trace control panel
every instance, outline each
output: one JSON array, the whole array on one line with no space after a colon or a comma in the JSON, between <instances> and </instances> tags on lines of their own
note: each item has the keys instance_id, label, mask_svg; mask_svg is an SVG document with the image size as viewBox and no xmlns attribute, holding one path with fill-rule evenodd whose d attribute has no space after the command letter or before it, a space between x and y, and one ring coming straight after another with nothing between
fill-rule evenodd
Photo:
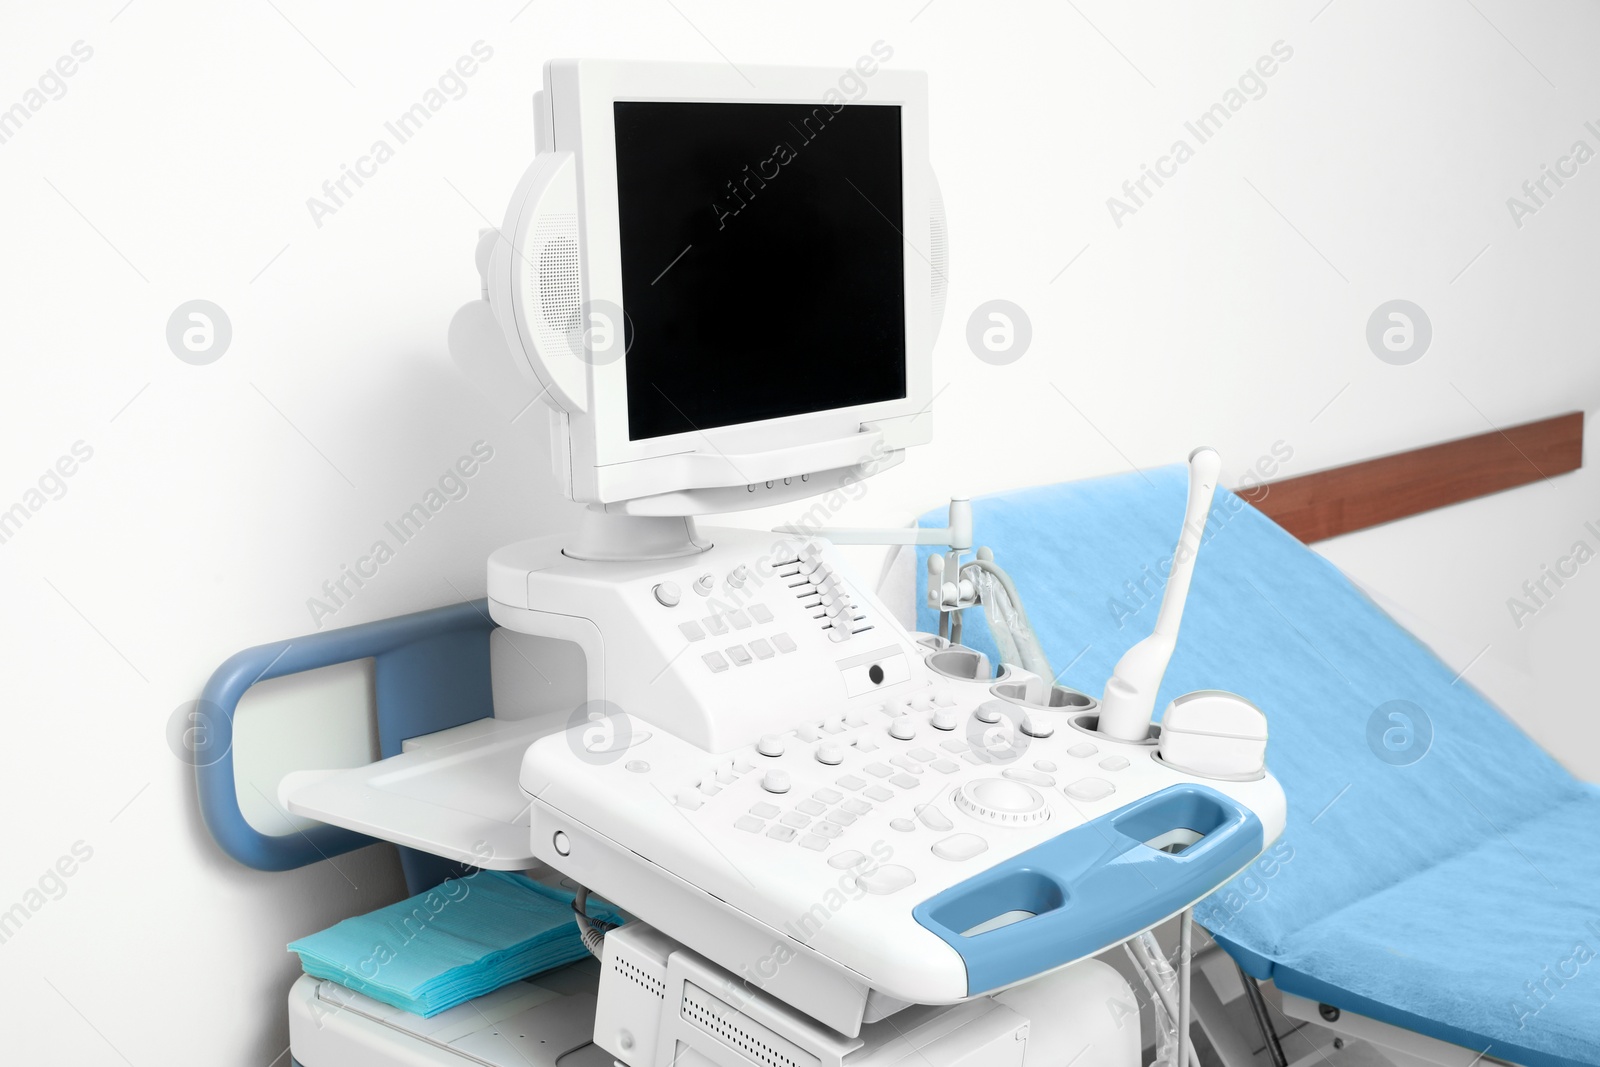
<instances>
[{"instance_id":1,"label":"control panel","mask_svg":"<svg viewBox=\"0 0 1600 1067\"><path fill-rule=\"evenodd\" d=\"M736 742L712 747L685 737L658 715L647 729L621 730L594 744L578 729L539 740L525 756L520 782L533 798L533 851L667 933L691 919L651 889L643 870L654 868L705 897L706 907L741 918L824 957L887 995L919 1003L946 1003L989 991L1101 950L1186 908L1251 862L1282 830L1285 810L1282 790L1264 770L1209 778L1163 760L1156 730L1140 741L1121 741L1097 730L1099 706L1094 698L1010 668L994 679L982 656L932 636L907 634L846 574L827 545L813 541L755 564L742 576L753 595L737 607L749 622L714 635L707 623L728 583L695 563L638 584L632 603L652 631L676 637L676 660L704 694L722 678L761 679L763 665L797 664L807 699L788 701L776 680L751 682L746 703L713 702L719 716L734 719L780 702L787 721L770 715ZM631 878L590 857L624 849L633 865ZM658 595L668 580L680 589L675 605ZM777 651L779 633L795 641L795 652ZM709 572L711 593L696 593L694 582ZM770 657L751 649L757 639L774 646ZM710 651L724 656L724 668L706 666Z\"/></svg>"}]
</instances>

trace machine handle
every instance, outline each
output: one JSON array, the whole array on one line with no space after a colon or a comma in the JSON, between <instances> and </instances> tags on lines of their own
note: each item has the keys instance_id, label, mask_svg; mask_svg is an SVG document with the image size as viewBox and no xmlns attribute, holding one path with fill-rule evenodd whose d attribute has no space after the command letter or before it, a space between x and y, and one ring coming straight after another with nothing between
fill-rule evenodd
<instances>
[{"instance_id":1,"label":"machine handle","mask_svg":"<svg viewBox=\"0 0 1600 1067\"><path fill-rule=\"evenodd\" d=\"M969 996L981 994L1025 979L1111 947L1175 914L1222 885L1256 858L1264 846L1262 823L1252 812L1217 791L1198 784L1174 785L1059 835L938 894L912 910L918 922L952 946L966 964Z\"/></svg>"},{"instance_id":2,"label":"machine handle","mask_svg":"<svg viewBox=\"0 0 1600 1067\"><path fill-rule=\"evenodd\" d=\"M234 654L213 673L193 714L189 759L194 763L200 808L205 824L221 848L238 862L260 870L286 871L373 843L373 838L328 825L279 836L262 833L249 824L239 807L233 760L233 722L238 703L248 689L264 680L369 657L374 660L374 688L381 756L397 755L404 739L492 715L488 636L494 627L484 601L480 600L261 645Z\"/></svg>"}]
</instances>

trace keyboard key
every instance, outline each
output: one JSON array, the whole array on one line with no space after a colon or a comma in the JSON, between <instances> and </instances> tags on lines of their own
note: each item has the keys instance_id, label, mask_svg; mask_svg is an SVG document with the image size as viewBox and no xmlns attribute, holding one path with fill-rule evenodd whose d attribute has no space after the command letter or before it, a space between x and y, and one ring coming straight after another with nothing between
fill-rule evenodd
<instances>
[{"instance_id":1,"label":"keyboard key","mask_svg":"<svg viewBox=\"0 0 1600 1067\"><path fill-rule=\"evenodd\" d=\"M775 653L769 642L763 638L758 638L753 640L749 644L750 650L760 659L768 659L773 657Z\"/></svg>"},{"instance_id":2,"label":"keyboard key","mask_svg":"<svg viewBox=\"0 0 1600 1067\"><path fill-rule=\"evenodd\" d=\"M696 641L704 639L706 635L698 622L691 620L679 624L680 630L689 641Z\"/></svg>"},{"instance_id":3,"label":"keyboard key","mask_svg":"<svg viewBox=\"0 0 1600 1067\"><path fill-rule=\"evenodd\" d=\"M893 776L890 780L892 784L904 789L911 789L919 785L919 780L910 774L900 773Z\"/></svg>"},{"instance_id":4,"label":"keyboard key","mask_svg":"<svg viewBox=\"0 0 1600 1067\"><path fill-rule=\"evenodd\" d=\"M748 607L749 615L753 618L756 623L764 624L773 621L773 615L770 609L763 604L753 604Z\"/></svg>"},{"instance_id":5,"label":"keyboard key","mask_svg":"<svg viewBox=\"0 0 1600 1067\"><path fill-rule=\"evenodd\" d=\"M842 805L843 810L849 812L858 816L868 814L872 809L872 805L858 799L852 798L844 801Z\"/></svg>"},{"instance_id":6,"label":"keyboard key","mask_svg":"<svg viewBox=\"0 0 1600 1067\"><path fill-rule=\"evenodd\" d=\"M750 807L750 813L762 819L770 819L778 816L780 809L775 805L765 802L759 802Z\"/></svg>"},{"instance_id":7,"label":"keyboard key","mask_svg":"<svg viewBox=\"0 0 1600 1067\"><path fill-rule=\"evenodd\" d=\"M950 752L960 754L970 751L970 745L965 741L951 738L941 742L941 747Z\"/></svg>"},{"instance_id":8,"label":"keyboard key","mask_svg":"<svg viewBox=\"0 0 1600 1067\"><path fill-rule=\"evenodd\" d=\"M939 759L934 761L931 765L934 769L942 773L948 774L956 772L959 768L958 764L948 759Z\"/></svg>"},{"instance_id":9,"label":"keyboard key","mask_svg":"<svg viewBox=\"0 0 1600 1067\"><path fill-rule=\"evenodd\" d=\"M781 632L772 637L772 644L782 653L790 653L795 651L797 646L793 638L785 632Z\"/></svg>"},{"instance_id":10,"label":"keyboard key","mask_svg":"<svg viewBox=\"0 0 1600 1067\"><path fill-rule=\"evenodd\" d=\"M779 820L785 825L797 828L802 828L807 826L812 821L810 817L797 811L785 813Z\"/></svg>"},{"instance_id":11,"label":"keyboard key","mask_svg":"<svg viewBox=\"0 0 1600 1067\"><path fill-rule=\"evenodd\" d=\"M854 775L844 775L836 780L837 784L845 788L853 791L862 789L867 783L862 779Z\"/></svg>"},{"instance_id":12,"label":"keyboard key","mask_svg":"<svg viewBox=\"0 0 1600 1067\"><path fill-rule=\"evenodd\" d=\"M1116 771L1124 769L1129 766L1129 762L1125 757L1118 755L1112 755L1100 761L1098 766L1109 771Z\"/></svg>"},{"instance_id":13,"label":"keyboard key","mask_svg":"<svg viewBox=\"0 0 1600 1067\"><path fill-rule=\"evenodd\" d=\"M799 845L807 849L815 851L823 851L828 847L829 843L828 839L814 834L807 834L799 838Z\"/></svg>"},{"instance_id":14,"label":"keyboard key","mask_svg":"<svg viewBox=\"0 0 1600 1067\"><path fill-rule=\"evenodd\" d=\"M1003 777L1041 787L1049 787L1055 785L1055 780L1051 775L1037 771L1019 768L1008 768L1002 771Z\"/></svg>"},{"instance_id":15,"label":"keyboard key","mask_svg":"<svg viewBox=\"0 0 1600 1067\"><path fill-rule=\"evenodd\" d=\"M907 754L910 758L926 763L933 762L937 758L937 754L925 748L920 747L910 750Z\"/></svg>"},{"instance_id":16,"label":"keyboard key","mask_svg":"<svg viewBox=\"0 0 1600 1067\"><path fill-rule=\"evenodd\" d=\"M886 895L907 887L915 882L915 873L908 868L895 864L887 864L865 873L857 877L857 884L868 893L876 895Z\"/></svg>"},{"instance_id":17,"label":"keyboard key","mask_svg":"<svg viewBox=\"0 0 1600 1067\"><path fill-rule=\"evenodd\" d=\"M1086 777L1070 784L1065 787L1064 792L1071 798L1084 801L1092 801L1099 800L1114 793L1116 789L1111 783L1096 777Z\"/></svg>"},{"instance_id":18,"label":"keyboard key","mask_svg":"<svg viewBox=\"0 0 1600 1067\"><path fill-rule=\"evenodd\" d=\"M840 826L848 826L854 823L857 817L849 812L842 810L835 810L827 815L827 821Z\"/></svg>"},{"instance_id":19,"label":"keyboard key","mask_svg":"<svg viewBox=\"0 0 1600 1067\"><path fill-rule=\"evenodd\" d=\"M775 825L768 830L766 836L773 839L784 842L792 841L796 835L796 830L790 826Z\"/></svg>"},{"instance_id":20,"label":"keyboard key","mask_svg":"<svg viewBox=\"0 0 1600 1067\"><path fill-rule=\"evenodd\" d=\"M917 818L928 828L937 832L945 832L953 829L953 824L948 817L937 807L931 804L925 804L917 807L916 812Z\"/></svg>"},{"instance_id":21,"label":"keyboard key","mask_svg":"<svg viewBox=\"0 0 1600 1067\"><path fill-rule=\"evenodd\" d=\"M742 830L753 833L757 833L761 831L765 825L762 820L750 815L744 815L737 818L734 823L735 827Z\"/></svg>"},{"instance_id":22,"label":"keyboard key","mask_svg":"<svg viewBox=\"0 0 1600 1067\"><path fill-rule=\"evenodd\" d=\"M706 617L703 621L706 630L713 635L721 635L728 633L728 625L726 617L720 614L714 614Z\"/></svg>"},{"instance_id":23,"label":"keyboard key","mask_svg":"<svg viewBox=\"0 0 1600 1067\"><path fill-rule=\"evenodd\" d=\"M741 645L730 646L726 651L728 656L737 666L744 666L752 663L752 657L749 651Z\"/></svg>"},{"instance_id":24,"label":"keyboard key","mask_svg":"<svg viewBox=\"0 0 1600 1067\"><path fill-rule=\"evenodd\" d=\"M892 799L894 795L892 791L880 785L871 785L864 792L865 796L872 800L880 802L886 801Z\"/></svg>"},{"instance_id":25,"label":"keyboard key","mask_svg":"<svg viewBox=\"0 0 1600 1067\"><path fill-rule=\"evenodd\" d=\"M814 792L812 797L826 804L831 804L836 803L844 796L839 791L831 788L825 787Z\"/></svg>"},{"instance_id":26,"label":"keyboard key","mask_svg":"<svg viewBox=\"0 0 1600 1067\"><path fill-rule=\"evenodd\" d=\"M987 841L979 835L968 833L958 833L935 843L931 848L934 855L950 861L961 861L986 851L989 847Z\"/></svg>"},{"instance_id":27,"label":"keyboard key","mask_svg":"<svg viewBox=\"0 0 1600 1067\"><path fill-rule=\"evenodd\" d=\"M752 625L751 620L747 614L742 610L736 609L728 613L728 619L735 629L743 629L748 628Z\"/></svg>"},{"instance_id":28,"label":"keyboard key","mask_svg":"<svg viewBox=\"0 0 1600 1067\"><path fill-rule=\"evenodd\" d=\"M833 823L824 821L816 823L812 828L814 833L830 839L838 837L842 831L841 827Z\"/></svg>"},{"instance_id":29,"label":"keyboard key","mask_svg":"<svg viewBox=\"0 0 1600 1067\"><path fill-rule=\"evenodd\" d=\"M888 777L894 773L893 769L889 765L882 763L876 762L865 766L866 772L876 777L883 778Z\"/></svg>"},{"instance_id":30,"label":"keyboard key","mask_svg":"<svg viewBox=\"0 0 1600 1067\"><path fill-rule=\"evenodd\" d=\"M824 813L826 809L824 805L815 800L807 799L798 802L796 806L797 810L809 816L818 816Z\"/></svg>"},{"instance_id":31,"label":"keyboard key","mask_svg":"<svg viewBox=\"0 0 1600 1067\"><path fill-rule=\"evenodd\" d=\"M728 669L729 664L720 652L711 652L703 655L702 659L713 673L719 673Z\"/></svg>"},{"instance_id":32,"label":"keyboard key","mask_svg":"<svg viewBox=\"0 0 1600 1067\"><path fill-rule=\"evenodd\" d=\"M891 828L901 832L909 832L915 829L915 824L910 819L902 818L896 818L890 821Z\"/></svg>"}]
</instances>

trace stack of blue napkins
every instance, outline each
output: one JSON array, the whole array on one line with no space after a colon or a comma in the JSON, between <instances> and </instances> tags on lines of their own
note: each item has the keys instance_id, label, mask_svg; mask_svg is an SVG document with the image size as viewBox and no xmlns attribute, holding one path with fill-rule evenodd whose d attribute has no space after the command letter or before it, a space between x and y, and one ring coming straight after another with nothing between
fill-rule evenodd
<instances>
[{"instance_id":1,"label":"stack of blue napkins","mask_svg":"<svg viewBox=\"0 0 1600 1067\"><path fill-rule=\"evenodd\" d=\"M431 890L293 942L287 948L298 954L306 974L333 981L387 1004L427 1017L524 978L580 959L588 954L579 937L571 908L572 894L545 886L519 874L479 870L463 878L447 880ZM598 920L619 925L624 919L611 908L590 898L587 914Z\"/></svg>"}]
</instances>

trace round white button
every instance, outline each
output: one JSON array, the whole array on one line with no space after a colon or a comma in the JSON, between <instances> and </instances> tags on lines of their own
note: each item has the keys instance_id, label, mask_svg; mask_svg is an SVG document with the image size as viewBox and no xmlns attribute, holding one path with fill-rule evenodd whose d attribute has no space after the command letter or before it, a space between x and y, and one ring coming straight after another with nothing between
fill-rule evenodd
<instances>
[{"instance_id":1,"label":"round white button","mask_svg":"<svg viewBox=\"0 0 1600 1067\"><path fill-rule=\"evenodd\" d=\"M934 712L931 718L931 724L934 728L944 731L954 730L957 723L957 717L953 709L941 707Z\"/></svg>"},{"instance_id":2,"label":"round white button","mask_svg":"<svg viewBox=\"0 0 1600 1067\"><path fill-rule=\"evenodd\" d=\"M974 713L976 718L980 721L987 724L995 724L999 722L1005 709L1005 705L1001 702L996 700L990 700L979 706Z\"/></svg>"},{"instance_id":3,"label":"round white button","mask_svg":"<svg viewBox=\"0 0 1600 1067\"><path fill-rule=\"evenodd\" d=\"M562 831L556 831L553 836L552 843L555 850L560 856L568 856L571 850L570 841L567 834Z\"/></svg>"},{"instance_id":4,"label":"round white button","mask_svg":"<svg viewBox=\"0 0 1600 1067\"><path fill-rule=\"evenodd\" d=\"M841 743L829 741L823 743L816 748L815 757L819 763L832 766L841 764L844 753Z\"/></svg>"},{"instance_id":5,"label":"round white button","mask_svg":"<svg viewBox=\"0 0 1600 1067\"><path fill-rule=\"evenodd\" d=\"M729 585L735 588L739 588L743 586L747 580L749 575L748 568L744 565L739 565L733 569L728 576L727 580Z\"/></svg>"},{"instance_id":6,"label":"round white button","mask_svg":"<svg viewBox=\"0 0 1600 1067\"><path fill-rule=\"evenodd\" d=\"M653 590L655 597L660 604L667 607L676 606L681 600L681 589L675 582L665 581L656 585Z\"/></svg>"},{"instance_id":7,"label":"round white button","mask_svg":"<svg viewBox=\"0 0 1600 1067\"><path fill-rule=\"evenodd\" d=\"M1036 738L1046 738L1052 736L1054 732L1054 726L1043 716L1028 711L1025 715L1021 728L1023 733Z\"/></svg>"},{"instance_id":8,"label":"round white button","mask_svg":"<svg viewBox=\"0 0 1600 1067\"><path fill-rule=\"evenodd\" d=\"M708 573L702 575L695 580L693 584L693 588L696 593L703 596L708 596L711 592L714 586L714 576Z\"/></svg>"},{"instance_id":9,"label":"round white button","mask_svg":"<svg viewBox=\"0 0 1600 1067\"><path fill-rule=\"evenodd\" d=\"M782 735L773 733L761 735L756 748L762 755L770 757L777 757L782 755L785 749L785 743Z\"/></svg>"},{"instance_id":10,"label":"round white button","mask_svg":"<svg viewBox=\"0 0 1600 1067\"><path fill-rule=\"evenodd\" d=\"M788 792L791 787L791 780L789 774L784 770L768 770L763 776L761 784L763 789L770 793L779 794Z\"/></svg>"},{"instance_id":11,"label":"round white button","mask_svg":"<svg viewBox=\"0 0 1600 1067\"><path fill-rule=\"evenodd\" d=\"M910 716L902 715L891 722L888 728L890 735L899 740L908 741L914 738L916 734L915 722Z\"/></svg>"}]
</instances>

